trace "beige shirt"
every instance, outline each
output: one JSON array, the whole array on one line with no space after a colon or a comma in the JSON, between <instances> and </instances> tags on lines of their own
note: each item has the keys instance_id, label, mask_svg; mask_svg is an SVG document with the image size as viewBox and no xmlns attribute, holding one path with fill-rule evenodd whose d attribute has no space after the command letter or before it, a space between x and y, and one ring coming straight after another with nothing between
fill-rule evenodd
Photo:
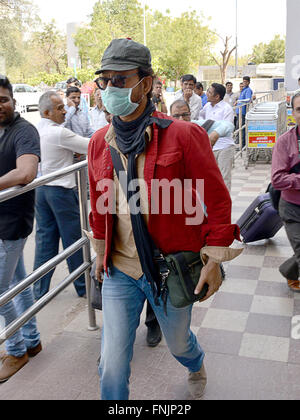
<instances>
[{"instance_id":1,"label":"beige shirt","mask_svg":"<svg viewBox=\"0 0 300 420\"><path fill-rule=\"evenodd\" d=\"M235 104L239 97L240 93L241 92L236 93L232 92L231 94L226 93L224 99L224 101L231 105L233 108L235 105Z\"/></svg>"},{"instance_id":2,"label":"beige shirt","mask_svg":"<svg viewBox=\"0 0 300 420\"><path fill-rule=\"evenodd\" d=\"M111 260L114 266L123 272L136 280L140 278L143 274L138 254L136 247L132 228L129 208L127 200L114 169L114 179L116 195L116 213L114 226L115 232L112 245ZM148 222L149 214L147 193L145 187L144 176L145 152L138 156L136 160L137 171L138 177L141 182L139 182L141 207L146 223ZM111 125L105 137L108 144L120 152L117 145L113 126ZM121 160L125 170L127 173L128 164L128 160L126 156L120 153ZM151 141L152 131L150 126L145 133L148 137L148 141Z\"/></svg>"}]
</instances>

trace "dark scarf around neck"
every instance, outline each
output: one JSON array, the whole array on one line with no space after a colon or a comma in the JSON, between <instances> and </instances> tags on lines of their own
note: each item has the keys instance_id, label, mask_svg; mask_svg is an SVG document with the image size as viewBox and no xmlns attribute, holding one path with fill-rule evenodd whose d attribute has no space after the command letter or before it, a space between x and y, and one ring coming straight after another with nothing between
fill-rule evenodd
<instances>
[{"instance_id":1,"label":"dark scarf around neck","mask_svg":"<svg viewBox=\"0 0 300 420\"><path fill-rule=\"evenodd\" d=\"M153 102L149 101L143 114L136 120L129 122L124 122L118 117L114 117L112 122L116 135L116 142L121 153L128 155L127 193L127 198L130 208L130 213L133 232L135 242L141 265L146 278L150 281L155 300L155 304L159 306L158 298L161 293L161 283L158 268L154 262L154 253L157 248L149 233L141 211L136 212L136 208L132 208L133 203L140 202L139 187L134 191L130 191L128 187L132 180L138 179L136 164L136 156L144 152L146 144L145 138L145 134L147 127L155 123L162 129L168 128L173 121L166 119L161 119L151 116L155 110ZM130 199L135 196L134 200Z\"/></svg>"}]
</instances>

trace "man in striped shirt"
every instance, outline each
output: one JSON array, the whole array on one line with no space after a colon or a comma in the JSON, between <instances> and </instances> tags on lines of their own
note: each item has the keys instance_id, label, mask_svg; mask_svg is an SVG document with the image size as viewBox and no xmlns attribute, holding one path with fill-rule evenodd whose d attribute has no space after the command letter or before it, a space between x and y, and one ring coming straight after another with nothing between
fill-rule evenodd
<instances>
[{"instance_id":1,"label":"man in striped shirt","mask_svg":"<svg viewBox=\"0 0 300 420\"><path fill-rule=\"evenodd\" d=\"M67 112L64 127L69 129L80 136L85 137L91 138L95 131L91 126L88 115L80 109L81 92L79 88L74 86L67 89L66 93L67 103L65 108Z\"/></svg>"}]
</instances>

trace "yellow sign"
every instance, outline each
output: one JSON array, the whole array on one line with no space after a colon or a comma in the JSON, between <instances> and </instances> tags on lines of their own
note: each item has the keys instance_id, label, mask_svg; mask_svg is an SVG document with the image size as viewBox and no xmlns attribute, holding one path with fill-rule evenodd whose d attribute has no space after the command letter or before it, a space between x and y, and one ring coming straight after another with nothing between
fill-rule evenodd
<instances>
[{"instance_id":1,"label":"yellow sign","mask_svg":"<svg viewBox=\"0 0 300 420\"><path fill-rule=\"evenodd\" d=\"M251 148L260 148L258 147L265 148L273 148L276 142L277 133L272 131L273 132L249 132L248 135L248 147Z\"/></svg>"},{"instance_id":2,"label":"yellow sign","mask_svg":"<svg viewBox=\"0 0 300 420\"><path fill-rule=\"evenodd\" d=\"M292 114L292 109L288 109L287 112L287 127L292 127L296 125L296 121L293 115Z\"/></svg>"}]
</instances>

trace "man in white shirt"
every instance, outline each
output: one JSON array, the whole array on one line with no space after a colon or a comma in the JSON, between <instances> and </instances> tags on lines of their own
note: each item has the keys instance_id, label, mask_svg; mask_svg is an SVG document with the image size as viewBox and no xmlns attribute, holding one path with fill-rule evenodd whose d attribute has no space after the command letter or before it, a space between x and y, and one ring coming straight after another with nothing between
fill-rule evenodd
<instances>
[{"instance_id":1,"label":"man in white shirt","mask_svg":"<svg viewBox=\"0 0 300 420\"><path fill-rule=\"evenodd\" d=\"M68 247L81 238L80 218L75 178L74 173L51 182L44 186L37 188L36 193L36 242L34 270L58 254L60 237L64 248ZM84 138L61 126L65 120L66 112L62 98L54 92L49 91L41 96L39 104L40 113L42 118L38 126L41 142L41 158L40 171L43 176L73 164L73 153L87 154L89 138ZM34 293L35 299L39 299L48 292L54 269L34 284ZM80 250L67 259L69 270L71 272L78 268L83 262L82 251ZM84 274L73 283L79 297L84 297L86 293Z\"/></svg>"},{"instance_id":2,"label":"man in white shirt","mask_svg":"<svg viewBox=\"0 0 300 420\"><path fill-rule=\"evenodd\" d=\"M186 102L181 100L177 100L171 104L170 109L170 113L172 117L176 119L194 123L199 125L202 127L206 125L209 120L195 120L191 121L191 114L189 106ZM220 137L225 136L230 136L234 130L234 126L231 122L227 121L211 121L212 123L206 130L208 134L212 147L213 147Z\"/></svg>"},{"instance_id":3,"label":"man in white shirt","mask_svg":"<svg viewBox=\"0 0 300 420\"><path fill-rule=\"evenodd\" d=\"M91 111L90 114L91 123L92 127L93 130L96 131L102 128L108 124L103 108L103 105L101 95L101 91L100 89L96 89L94 93L94 97L96 105Z\"/></svg>"},{"instance_id":4,"label":"man in white shirt","mask_svg":"<svg viewBox=\"0 0 300 420\"><path fill-rule=\"evenodd\" d=\"M231 106L224 101L226 90L224 86L214 82L207 91L208 102L200 112L199 119L209 119L217 121L228 121L234 124L234 112ZM214 144L213 151L225 183L229 191L231 190L231 175L234 158L235 145L234 144L233 135L226 137L220 137L218 141Z\"/></svg>"},{"instance_id":5,"label":"man in white shirt","mask_svg":"<svg viewBox=\"0 0 300 420\"><path fill-rule=\"evenodd\" d=\"M199 120L199 113L202 108L202 102L201 97L194 92L195 87L197 80L192 74L188 74L181 77L181 85L182 89L176 93L174 97L174 101L177 100L183 100L188 103L191 111L191 120Z\"/></svg>"}]
</instances>

